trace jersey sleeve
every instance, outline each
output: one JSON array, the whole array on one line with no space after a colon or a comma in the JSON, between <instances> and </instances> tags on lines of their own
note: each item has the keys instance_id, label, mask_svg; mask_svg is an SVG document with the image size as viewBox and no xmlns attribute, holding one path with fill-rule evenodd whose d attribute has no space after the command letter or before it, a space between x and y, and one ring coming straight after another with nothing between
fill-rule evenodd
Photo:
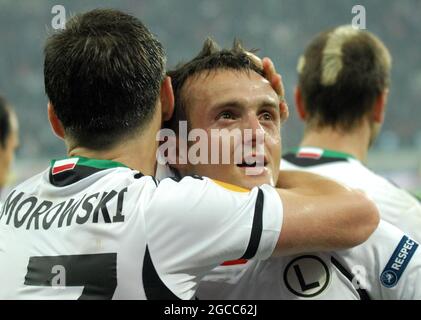
<instances>
[{"instance_id":1,"label":"jersey sleeve","mask_svg":"<svg viewBox=\"0 0 421 320\"><path fill-rule=\"evenodd\" d=\"M145 213L145 222L147 233L148 250L161 280L181 298L191 298L194 294L198 283L205 274L224 261L238 259L265 259L271 256L278 240L282 224L283 212L281 198L274 188L267 185L248 190L206 178L192 177L187 177L179 181L171 179L164 179L158 186L154 194L150 205Z\"/></svg>"},{"instance_id":2,"label":"jersey sleeve","mask_svg":"<svg viewBox=\"0 0 421 320\"><path fill-rule=\"evenodd\" d=\"M339 260L342 260L351 270L354 277L353 284L359 289L366 290L371 299L398 300L406 300L421 299L421 250L418 243L405 234L399 229L385 221L381 221L378 227L371 237L364 243L354 248L342 251L338 253Z\"/></svg>"},{"instance_id":3,"label":"jersey sleeve","mask_svg":"<svg viewBox=\"0 0 421 320\"><path fill-rule=\"evenodd\" d=\"M409 207L408 205L409 201L407 201L406 206L398 207L391 207L385 208L386 206L379 205L379 208L385 212L391 211L390 215L391 219L395 218L396 222L391 224L395 225L410 236L419 243L421 242L421 205L413 198L408 198L413 201ZM396 214L397 211L401 214ZM395 212L394 217L393 212Z\"/></svg>"}]
</instances>

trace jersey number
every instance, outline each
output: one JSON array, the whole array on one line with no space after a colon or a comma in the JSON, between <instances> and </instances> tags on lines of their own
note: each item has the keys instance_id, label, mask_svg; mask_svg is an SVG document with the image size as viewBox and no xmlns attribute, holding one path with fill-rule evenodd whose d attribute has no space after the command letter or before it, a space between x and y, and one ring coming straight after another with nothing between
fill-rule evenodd
<instances>
[{"instance_id":1,"label":"jersey number","mask_svg":"<svg viewBox=\"0 0 421 320\"><path fill-rule=\"evenodd\" d=\"M116 253L107 253L105 254L73 255L65 256L56 256L30 257L28 267L27 273L25 277L25 285L34 286L64 287L73 286L84 286L82 294L78 299L80 300L97 299L112 299L117 283Z\"/></svg>"}]
</instances>

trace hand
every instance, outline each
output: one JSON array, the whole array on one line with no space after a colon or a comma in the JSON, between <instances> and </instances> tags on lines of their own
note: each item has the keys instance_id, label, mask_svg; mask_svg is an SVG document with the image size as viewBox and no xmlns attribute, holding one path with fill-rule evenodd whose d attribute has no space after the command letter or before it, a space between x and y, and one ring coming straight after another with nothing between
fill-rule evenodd
<instances>
[{"instance_id":1,"label":"hand","mask_svg":"<svg viewBox=\"0 0 421 320\"><path fill-rule=\"evenodd\" d=\"M288 118L289 114L289 111L287 103L285 99L285 92L282 80L282 76L276 72L275 66L270 58L266 57L262 59L250 52L247 52L248 55L253 62L262 69L265 77L270 83L272 87L279 96L280 104L279 103L281 118L284 122Z\"/></svg>"},{"instance_id":2,"label":"hand","mask_svg":"<svg viewBox=\"0 0 421 320\"><path fill-rule=\"evenodd\" d=\"M276 72L275 66L270 58L266 57L262 61L263 71L266 79L270 82L272 87L278 95L280 100L280 112L282 120L286 120L289 115L289 111L287 103L285 99L285 93L284 86L282 80L282 76Z\"/></svg>"}]
</instances>

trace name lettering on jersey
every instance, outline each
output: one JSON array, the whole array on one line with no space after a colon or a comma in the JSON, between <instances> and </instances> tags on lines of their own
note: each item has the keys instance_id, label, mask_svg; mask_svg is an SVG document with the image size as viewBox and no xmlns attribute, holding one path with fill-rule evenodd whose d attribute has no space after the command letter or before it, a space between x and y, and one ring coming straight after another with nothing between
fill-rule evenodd
<instances>
[{"instance_id":1,"label":"name lettering on jersey","mask_svg":"<svg viewBox=\"0 0 421 320\"><path fill-rule=\"evenodd\" d=\"M418 243L414 241L406 236L404 236L393 253L385 268L380 277L380 280L383 286L390 288L396 286L398 282L418 247Z\"/></svg>"},{"instance_id":2,"label":"name lettering on jersey","mask_svg":"<svg viewBox=\"0 0 421 320\"><path fill-rule=\"evenodd\" d=\"M119 191L113 190L106 192L91 194L85 194L79 198L70 198L58 203L47 200L43 200L31 195L30 197L23 192L17 194L16 189L10 193L3 206L0 215L0 222L8 225L12 225L16 228L23 228L37 230L42 229L47 230L53 226L60 228L64 226L69 226L73 224L98 223L113 223L124 222L125 217L123 213L124 198L127 188L125 188Z\"/></svg>"}]
</instances>

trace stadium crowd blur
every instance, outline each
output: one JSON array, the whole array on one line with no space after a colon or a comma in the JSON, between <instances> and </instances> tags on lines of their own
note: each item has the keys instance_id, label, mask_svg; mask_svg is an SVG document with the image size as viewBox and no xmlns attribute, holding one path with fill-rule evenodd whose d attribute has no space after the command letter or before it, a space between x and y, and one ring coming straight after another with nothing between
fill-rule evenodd
<instances>
[{"instance_id":1,"label":"stadium crowd blur","mask_svg":"<svg viewBox=\"0 0 421 320\"><path fill-rule=\"evenodd\" d=\"M381 135L375 146L375 150L384 150L396 155L402 150L415 150L419 156L421 152L421 56L420 52L421 12L421 0L377 0L357 1L311 0L237 0L233 1L189 0L174 1L166 0L133 0L91 1L77 0L60 2L44 0L29 1L0 0L0 92L14 105L21 124L21 148L18 154L19 159L45 159L64 155L62 144L51 133L46 117L47 100L44 92L42 51L45 38L51 31L52 7L57 4L64 5L67 15L99 7L114 7L133 13L146 23L167 48L169 67L182 60L191 58L199 49L205 37L211 34L222 46L229 46L235 37L242 39L247 48L260 48L260 55L270 56L283 76L288 100L292 105L292 96L297 77L296 66L298 56L315 33L333 26L352 23L352 6L362 4L366 8L367 28L381 38L391 51L393 58L392 86L387 111L386 122ZM291 117L284 129L284 148L297 144L303 129L291 107ZM407 168L418 171L421 160L418 160L418 168Z\"/></svg>"}]
</instances>

